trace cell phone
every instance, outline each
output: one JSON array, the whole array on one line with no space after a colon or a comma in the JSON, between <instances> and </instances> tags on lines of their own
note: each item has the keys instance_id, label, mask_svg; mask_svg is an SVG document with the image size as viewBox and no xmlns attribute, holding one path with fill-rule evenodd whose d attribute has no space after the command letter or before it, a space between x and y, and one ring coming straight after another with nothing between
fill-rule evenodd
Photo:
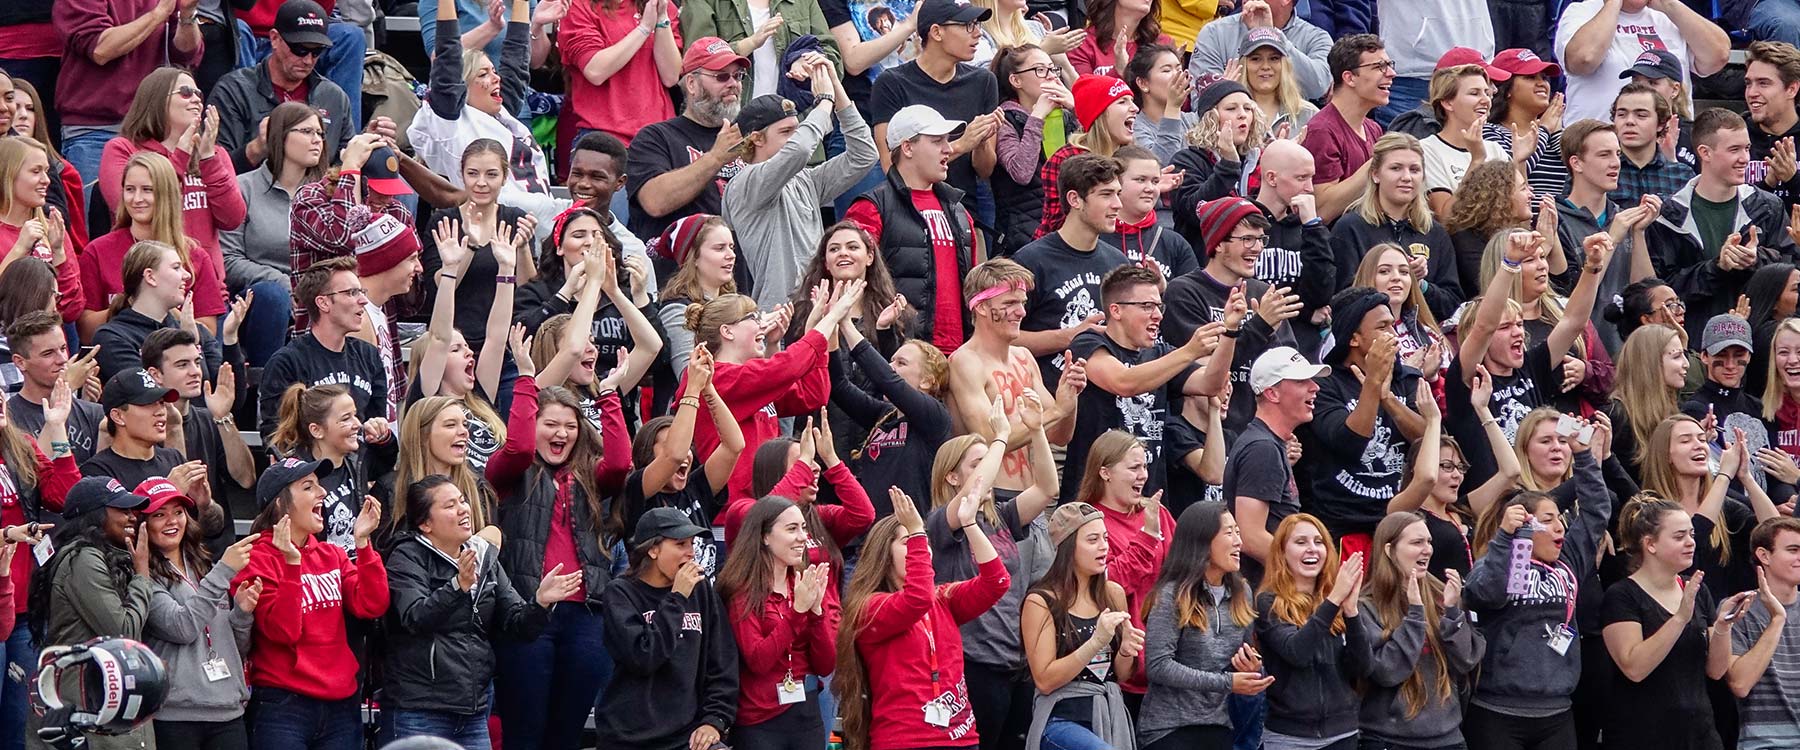
<instances>
[{"instance_id":1,"label":"cell phone","mask_svg":"<svg viewBox=\"0 0 1800 750\"><path fill-rule=\"evenodd\" d=\"M1580 428L1580 422L1570 415L1564 414L1559 417L1558 423L1556 429L1556 434L1565 438L1575 435Z\"/></svg>"},{"instance_id":2,"label":"cell phone","mask_svg":"<svg viewBox=\"0 0 1800 750\"><path fill-rule=\"evenodd\" d=\"M1580 429L1576 436L1577 442L1584 444L1591 443L1595 429L1593 425L1589 424Z\"/></svg>"}]
</instances>

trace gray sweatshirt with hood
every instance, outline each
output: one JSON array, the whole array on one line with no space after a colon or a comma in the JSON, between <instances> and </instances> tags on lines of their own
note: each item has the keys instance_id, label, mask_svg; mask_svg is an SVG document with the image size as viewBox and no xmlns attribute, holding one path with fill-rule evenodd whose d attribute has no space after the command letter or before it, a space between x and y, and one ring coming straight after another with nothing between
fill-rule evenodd
<instances>
[{"instance_id":1,"label":"gray sweatshirt with hood","mask_svg":"<svg viewBox=\"0 0 1800 750\"><path fill-rule=\"evenodd\" d=\"M248 651L254 616L237 608L228 588L237 570L220 561L196 584L182 579L169 586L152 582L149 614L144 629L145 642L163 659L167 668L169 693L156 718L163 721L222 722L240 717L249 698L242 655ZM205 672L204 664L216 655L230 672L226 679L211 680Z\"/></svg>"},{"instance_id":2,"label":"gray sweatshirt with hood","mask_svg":"<svg viewBox=\"0 0 1800 750\"><path fill-rule=\"evenodd\" d=\"M1411 605L1404 619L1392 633L1384 636L1379 610L1371 601L1362 602L1358 622L1373 650L1365 679L1360 714L1360 728L1365 736L1409 747L1446 747L1462 742L1461 728L1463 713L1459 690L1453 690L1446 700L1436 701L1433 691L1440 673L1437 658L1426 658L1426 623L1423 605ZM1437 626L1446 669L1455 688L1464 687L1485 653L1485 640L1462 609L1454 607L1441 611ZM1401 688L1416 671L1422 673L1428 697L1426 704L1415 713L1410 711Z\"/></svg>"}]
</instances>

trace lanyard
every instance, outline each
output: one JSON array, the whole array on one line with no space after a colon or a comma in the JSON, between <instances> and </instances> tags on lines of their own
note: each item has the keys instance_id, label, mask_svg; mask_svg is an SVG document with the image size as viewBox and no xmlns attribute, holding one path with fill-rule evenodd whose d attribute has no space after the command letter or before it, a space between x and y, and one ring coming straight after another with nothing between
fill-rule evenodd
<instances>
[{"instance_id":1,"label":"lanyard","mask_svg":"<svg viewBox=\"0 0 1800 750\"><path fill-rule=\"evenodd\" d=\"M210 632L210 624L204 624L203 629L203 635L208 660L217 659ZM182 580L194 590L196 596L199 595L198 586L196 580L189 577L187 570L183 569L180 573ZM228 608L236 605L228 594L226 598Z\"/></svg>"},{"instance_id":2,"label":"lanyard","mask_svg":"<svg viewBox=\"0 0 1800 750\"><path fill-rule=\"evenodd\" d=\"M940 669L931 615L928 611L921 620L927 641L927 647L933 696L937 696L942 694L939 687L940 677Z\"/></svg>"},{"instance_id":3,"label":"lanyard","mask_svg":"<svg viewBox=\"0 0 1800 750\"><path fill-rule=\"evenodd\" d=\"M1567 627L1572 621L1576 606L1578 582L1575 578L1572 571L1560 559L1553 565L1543 563L1533 558L1532 564L1545 567L1550 575L1558 579L1567 582L1565 588L1567 592L1566 603L1566 613L1563 625Z\"/></svg>"}]
</instances>

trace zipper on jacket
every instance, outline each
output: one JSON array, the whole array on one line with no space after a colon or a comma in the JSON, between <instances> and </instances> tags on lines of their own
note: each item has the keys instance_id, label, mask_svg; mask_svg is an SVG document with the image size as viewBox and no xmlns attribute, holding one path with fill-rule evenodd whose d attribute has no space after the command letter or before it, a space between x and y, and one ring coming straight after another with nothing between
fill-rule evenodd
<instances>
[{"instance_id":1,"label":"zipper on jacket","mask_svg":"<svg viewBox=\"0 0 1800 750\"><path fill-rule=\"evenodd\" d=\"M437 678L435 671L435 654L437 643L435 638L429 648L429 672L432 680L435 682Z\"/></svg>"}]
</instances>

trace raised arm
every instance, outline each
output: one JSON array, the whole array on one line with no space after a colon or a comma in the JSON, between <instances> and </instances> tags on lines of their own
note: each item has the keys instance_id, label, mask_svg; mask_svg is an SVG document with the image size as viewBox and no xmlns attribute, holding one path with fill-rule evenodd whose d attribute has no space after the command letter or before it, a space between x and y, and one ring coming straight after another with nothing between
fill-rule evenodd
<instances>
[{"instance_id":1,"label":"raised arm","mask_svg":"<svg viewBox=\"0 0 1800 750\"><path fill-rule=\"evenodd\" d=\"M1511 284L1521 271L1521 265L1546 241L1541 234L1516 231L1509 236L1505 256L1483 293L1473 321L1459 332L1460 340L1458 358L1464 363L1463 376L1466 384L1472 376L1473 370L1467 365L1483 362L1492 336L1496 333L1510 295ZM1584 313L1579 319L1585 323L1587 317ZM1553 362L1560 359L1558 355L1552 357Z\"/></svg>"},{"instance_id":2,"label":"raised arm","mask_svg":"<svg viewBox=\"0 0 1800 750\"><path fill-rule=\"evenodd\" d=\"M703 404L699 395L711 388L712 361L707 349L703 344L690 360L686 375L687 393L677 402L673 421L663 437L665 449L643 468L641 492L645 498L658 494L675 474L680 463L687 461L692 450L694 424Z\"/></svg>"},{"instance_id":3,"label":"raised arm","mask_svg":"<svg viewBox=\"0 0 1800 750\"><path fill-rule=\"evenodd\" d=\"M509 337L509 330L517 287L516 271L520 257L530 253L531 232L522 226L517 227L501 222L500 238L490 244L497 266L497 279L494 299L485 324L485 337L476 361L476 383L481 395L496 404L499 400L499 389ZM440 289L438 297L455 296L453 291L447 295ZM434 325L437 312L434 306Z\"/></svg>"},{"instance_id":4,"label":"raised arm","mask_svg":"<svg viewBox=\"0 0 1800 750\"><path fill-rule=\"evenodd\" d=\"M455 338L454 318L456 291L462 276L473 258L468 236L462 232L458 219L447 217L439 221L432 234L435 249L442 264L436 275L437 290L426 334L427 338L418 372L418 382L421 393L427 396L436 395L441 385L447 353Z\"/></svg>"},{"instance_id":5,"label":"raised arm","mask_svg":"<svg viewBox=\"0 0 1800 750\"><path fill-rule=\"evenodd\" d=\"M1562 319L1548 336L1546 342L1552 362L1559 362L1578 338L1583 335L1589 322L1601 277L1607 269L1615 247L1610 235L1601 232L1591 235L1582 241L1585 254L1581 278L1570 296Z\"/></svg>"}]
</instances>

